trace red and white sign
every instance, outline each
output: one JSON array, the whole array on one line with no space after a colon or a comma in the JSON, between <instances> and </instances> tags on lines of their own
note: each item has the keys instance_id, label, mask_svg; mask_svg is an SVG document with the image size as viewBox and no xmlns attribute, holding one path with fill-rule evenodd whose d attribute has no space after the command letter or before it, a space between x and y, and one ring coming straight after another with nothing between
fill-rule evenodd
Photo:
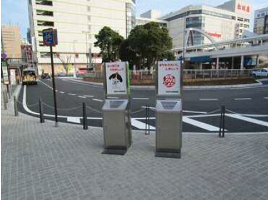
<instances>
[{"instance_id":1,"label":"red and white sign","mask_svg":"<svg viewBox=\"0 0 268 200\"><path fill-rule=\"evenodd\" d=\"M127 63L125 62L116 62L112 63L106 63L105 68L106 66L106 80L107 94L110 95L114 95L118 94L122 95L123 94L127 94L127 86L126 73Z\"/></svg>"},{"instance_id":2,"label":"red and white sign","mask_svg":"<svg viewBox=\"0 0 268 200\"><path fill-rule=\"evenodd\" d=\"M163 62L158 62L158 95L180 95L181 91L181 68L180 61L161 61Z\"/></svg>"},{"instance_id":3,"label":"red and white sign","mask_svg":"<svg viewBox=\"0 0 268 200\"><path fill-rule=\"evenodd\" d=\"M239 3L238 2L237 9L240 10L250 13L250 9L251 11L250 6L243 5Z\"/></svg>"},{"instance_id":4,"label":"red and white sign","mask_svg":"<svg viewBox=\"0 0 268 200\"><path fill-rule=\"evenodd\" d=\"M220 34L215 33L205 32L212 37L214 37L221 38L221 34Z\"/></svg>"}]
</instances>

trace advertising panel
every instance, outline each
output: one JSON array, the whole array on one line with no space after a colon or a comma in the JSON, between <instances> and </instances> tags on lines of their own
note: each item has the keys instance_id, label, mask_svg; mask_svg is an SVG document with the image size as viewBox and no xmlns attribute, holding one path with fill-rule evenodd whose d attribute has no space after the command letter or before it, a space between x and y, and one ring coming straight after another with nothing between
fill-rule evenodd
<instances>
[{"instance_id":1,"label":"advertising panel","mask_svg":"<svg viewBox=\"0 0 268 200\"><path fill-rule=\"evenodd\" d=\"M16 72L13 68L11 71L10 69L10 77L11 85L16 85Z\"/></svg>"},{"instance_id":2,"label":"advertising panel","mask_svg":"<svg viewBox=\"0 0 268 200\"><path fill-rule=\"evenodd\" d=\"M180 95L181 93L181 66L180 61L160 61L162 62L158 62L158 95L170 95L168 96L176 95Z\"/></svg>"},{"instance_id":3,"label":"advertising panel","mask_svg":"<svg viewBox=\"0 0 268 200\"><path fill-rule=\"evenodd\" d=\"M2 71L3 75L3 78L4 84L9 84L9 77L8 73L7 62L6 61L2 61L1 64Z\"/></svg>"},{"instance_id":4,"label":"advertising panel","mask_svg":"<svg viewBox=\"0 0 268 200\"><path fill-rule=\"evenodd\" d=\"M106 73L106 79L107 95L118 95L127 94L127 87L126 66L127 68L126 62L116 62L112 63L106 63L105 67Z\"/></svg>"}]
</instances>

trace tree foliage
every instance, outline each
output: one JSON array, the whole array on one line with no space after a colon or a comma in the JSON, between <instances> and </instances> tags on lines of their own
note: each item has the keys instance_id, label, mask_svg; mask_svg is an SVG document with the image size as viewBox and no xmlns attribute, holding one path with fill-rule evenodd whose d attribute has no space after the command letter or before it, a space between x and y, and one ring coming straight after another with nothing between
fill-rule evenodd
<instances>
[{"instance_id":1,"label":"tree foliage","mask_svg":"<svg viewBox=\"0 0 268 200\"><path fill-rule=\"evenodd\" d=\"M146 67L150 67L157 61L165 59L173 61L174 57L170 51L172 47L172 38L170 37L166 28L162 27L157 23L152 22L144 25L137 26L132 30L130 36L124 41L120 47L120 58L125 61L129 61L131 64L136 65L138 69Z\"/></svg>"},{"instance_id":2,"label":"tree foliage","mask_svg":"<svg viewBox=\"0 0 268 200\"><path fill-rule=\"evenodd\" d=\"M100 54L102 55L103 62L106 62L115 61L119 59L119 48L121 44L124 40L124 38L116 32L111 29L111 28L104 26L95 37L97 41L94 44L95 46L100 48L101 50Z\"/></svg>"}]
</instances>

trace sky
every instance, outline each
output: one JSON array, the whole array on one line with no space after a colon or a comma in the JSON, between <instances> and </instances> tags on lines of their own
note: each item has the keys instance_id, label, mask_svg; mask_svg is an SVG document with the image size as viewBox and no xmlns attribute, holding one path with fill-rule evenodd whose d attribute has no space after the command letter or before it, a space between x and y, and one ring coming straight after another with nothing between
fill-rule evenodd
<instances>
[{"instance_id":1,"label":"sky","mask_svg":"<svg viewBox=\"0 0 268 200\"><path fill-rule=\"evenodd\" d=\"M170 12L178 10L183 7L189 5L199 5L203 4L212 6L216 6L225 2L229 0L185 0L136 0L136 11L137 9L136 15L139 16L140 14L152 9L158 10L162 12L162 15L166 14ZM4 25L11 24L19 26L21 30L21 34L22 38L26 38L27 28L29 27L28 16L27 0L1 0L1 24ZM266 7L268 6L268 0L247 0L247 2L251 4L254 10ZM253 12L252 14L252 20L253 18ZM252 30L253 22L251 28Z\"/></svg>"}]
</instances>

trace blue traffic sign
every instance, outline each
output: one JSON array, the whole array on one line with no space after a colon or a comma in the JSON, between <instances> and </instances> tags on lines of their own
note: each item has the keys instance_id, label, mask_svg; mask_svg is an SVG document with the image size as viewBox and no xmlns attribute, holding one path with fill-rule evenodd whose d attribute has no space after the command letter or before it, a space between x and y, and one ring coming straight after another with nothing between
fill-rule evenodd
<instances>
[{"instance_id":1,"label":"blue traffic sign","mask_svg":"<svg viewBox=\"0 0 268 200\"><path fill-rule=\"evenodd\" d=\"M43 41L44 45L49 46L53 46L57 45L57 31L54 29L46 29L44 30L43 31Z\"/></svg>"}]
</instances>

